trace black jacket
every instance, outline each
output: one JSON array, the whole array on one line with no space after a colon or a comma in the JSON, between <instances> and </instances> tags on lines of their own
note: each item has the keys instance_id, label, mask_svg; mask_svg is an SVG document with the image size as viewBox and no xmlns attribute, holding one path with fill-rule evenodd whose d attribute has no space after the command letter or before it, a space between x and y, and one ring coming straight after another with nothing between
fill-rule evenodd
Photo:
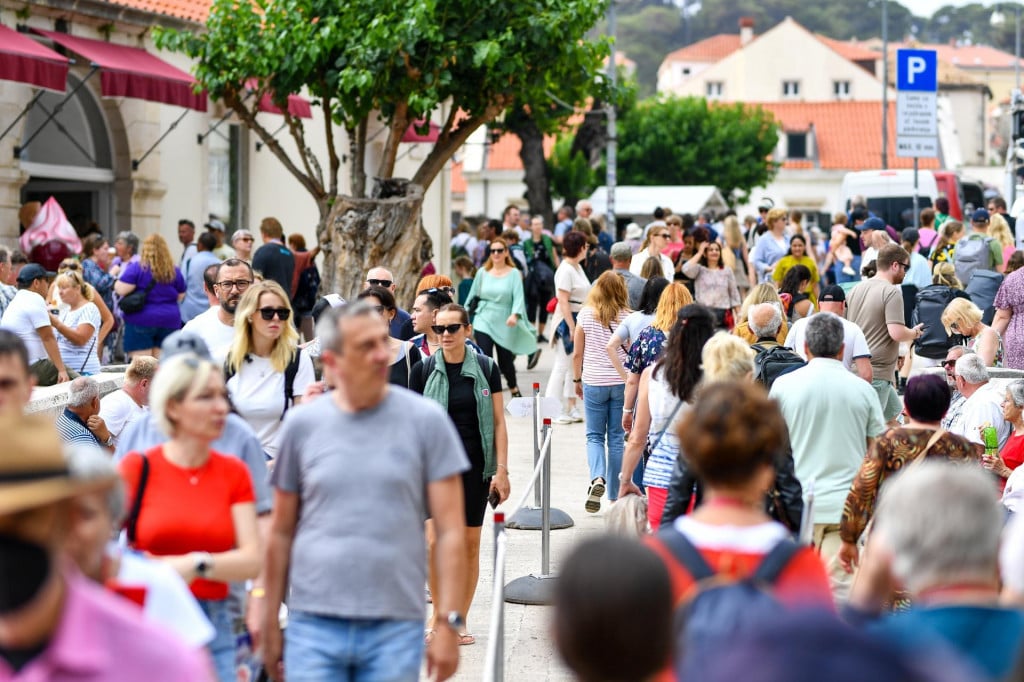
<instances>
[{"instance_id":1,"label":"black jacket","mask_svg":"<svg viewBox=\"0 0 1024 682\"><path fill-rule=\"evenodd\" d=\"M803 510L802 487L795 474L792 451L787 442L784 453L777 458L775 464L776 473L775 490L778 494L779 510L770 496L766 496L766 512L773 518L789 528L794 534L799 531ZM677 517L686 514L692 495L696 495L698 505L702 498L702 487L698 479L688 468L685 457L680 453L676 461L676 466L669 487L661 521L662 527L672 523Z\"/></svg>"}]
</instances>

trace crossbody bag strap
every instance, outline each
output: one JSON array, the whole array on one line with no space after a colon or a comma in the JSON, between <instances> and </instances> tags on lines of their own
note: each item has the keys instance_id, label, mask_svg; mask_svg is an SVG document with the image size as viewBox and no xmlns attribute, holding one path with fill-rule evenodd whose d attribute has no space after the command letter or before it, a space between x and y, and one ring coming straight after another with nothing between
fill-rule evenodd
<instances>
[{"instance_id":1,"label":"crossbody bag strap","mask_svg":"<svg viewBox=\"0 0 1024 682\"><path fill-rule=\"evenodd\" d=\"M913 466L924 460L928 452L947 431L944 429L940 428L935 430L935 431L926 444L925 448L910 462L908 466Z\"/></svg>"},{"instance_id":2,"label":"crossbody bag strap","mask_svg":"<svg viewBox=\"0 0 1024 682\"><path fill-rule=\"evenodd\" d=\"M650 452L653 453L662 439L665 433L671 425L675 416L681 408L684 401L680 399L676 406L670 414L663 428L662 428L654 442L650 448Z\"/></svg>"},{"instance_id":3,"label":"crossbody bag strap","mask_svg":"<svg viewBox=\"0 0 1024 682\"><path fill-rule=\"evenodd\" d=\"M150 472L150 465L148 457L144 451L140 453L142 459L140 475L132 504L126 524L126 530L128 545L134 547L137 536L137 525L143 499Z\"/></svg>"}]
</instances>

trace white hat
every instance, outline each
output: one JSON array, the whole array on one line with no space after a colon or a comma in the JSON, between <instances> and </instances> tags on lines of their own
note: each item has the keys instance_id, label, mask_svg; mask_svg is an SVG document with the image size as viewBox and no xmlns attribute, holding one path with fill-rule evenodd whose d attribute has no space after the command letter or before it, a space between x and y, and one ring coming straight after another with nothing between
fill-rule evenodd
<instances>
[{"instance_id":1,"label":"white hat","mask_svg":"<svg viewBox=\"0 0 1024 682\"><path fill-rule=\"evenodd\" d=\"M635 222L630 222L626 227L625 234L625 238L631 240L640 239L643 233L641 227Z\"/></svg>"}]
</instances>

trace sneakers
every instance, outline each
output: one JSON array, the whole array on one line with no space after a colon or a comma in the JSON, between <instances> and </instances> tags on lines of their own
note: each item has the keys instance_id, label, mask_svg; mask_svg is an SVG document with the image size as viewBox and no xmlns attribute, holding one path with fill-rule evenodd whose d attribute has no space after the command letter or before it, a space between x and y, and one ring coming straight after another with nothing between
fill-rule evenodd
<instances>
[{"instance_id":1,"label":"sneakers","mask_svg":"<svg viewBox=\"0 0 1024 682\"><path fill-rule=\"evenodd\" d=\"M842 268L842 273L847 275L850 276L854 276L857 274L856 273L851 266L847 265Z\"/></svg>"},{"instance_id":2,"label":"sneakers","mask_svg":"<svg viewBox=\"0 0 1024 682\"><path fill-rule=\"evenodd\" d=\"M569 416L573 423L582 423L584 420L576 408L574 408L569 412Z\"/></svg>"},{"instance_id":3,"label":"sneakers","mask_svg":"<svg viewBox=\"0 0 1024 682\"><path fill-rule=\"evenodd\" d=\"M588 490L587 497L585 504L585 510L590 513L595 513L599 511L601 507L601 498L605 492L605 482L603 478L598 477L592 481Z\"/></svg>"},{"instance_id":4,"label":"sneakers","mask_svg":"<svg viewBox=\"0 0 1024 682\"><path fill-rule=\"evenodd\" d=\"M529 355L528 358L527 369L531 370L535 368L539 360L541 353L541 349L538 348L535 352Z\"/></svg>"},{"instance_id":5,"label":"sneakers","mask_svg":"<svg viewBox=\"0 0 1024 682\"><path fill-rule=\"evenodd\" d=\"M571 415L564 412L554 419L553 422L557 424L569 424L573 423L573 419Z\"/></svg>"},{"instance_id":6,"label":"sneakers","mask_svg":"<svg viewBox=\"0 0 1024 682\"><path fill-rule=\"evenodd\" d=\"M548 343L550 342L548 338L542 334L538 334L536 339L538 343Z\"/></svg>"}]
</instances>

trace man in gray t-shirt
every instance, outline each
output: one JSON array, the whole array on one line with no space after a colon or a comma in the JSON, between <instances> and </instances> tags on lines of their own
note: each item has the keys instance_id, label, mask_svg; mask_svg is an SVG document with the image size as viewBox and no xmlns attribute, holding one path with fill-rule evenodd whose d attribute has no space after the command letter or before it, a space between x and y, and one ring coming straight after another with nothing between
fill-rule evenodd
<instances>
[{"instance_id":1,"label":"man in gray t-shirt","mask_svg":"<svg viewBox=\"0 0 1024 682\"><path fill-rule=\"evenodd\" d=\"M288 412L271 481L275 494L271 536L265 570L264 661L275 675L281 660L282 636L276 616L287 589L289 616L283 660L289 679L302 679L303 670L359 670L357 677L417 681L422 660L426 555L423 522L430 515L436 528L435 560L441 582L434 606L451 627L438 628L427 652L429 668L440 681L452 676L458 663L458 632L465 620L457 610L466 571L461 473L470 467L454 425L439 405L387 383L391 355L387 323L367 304L359 302L325 312L318 328L325 374L335 391Z\"/></svg>"}]
</instances>

